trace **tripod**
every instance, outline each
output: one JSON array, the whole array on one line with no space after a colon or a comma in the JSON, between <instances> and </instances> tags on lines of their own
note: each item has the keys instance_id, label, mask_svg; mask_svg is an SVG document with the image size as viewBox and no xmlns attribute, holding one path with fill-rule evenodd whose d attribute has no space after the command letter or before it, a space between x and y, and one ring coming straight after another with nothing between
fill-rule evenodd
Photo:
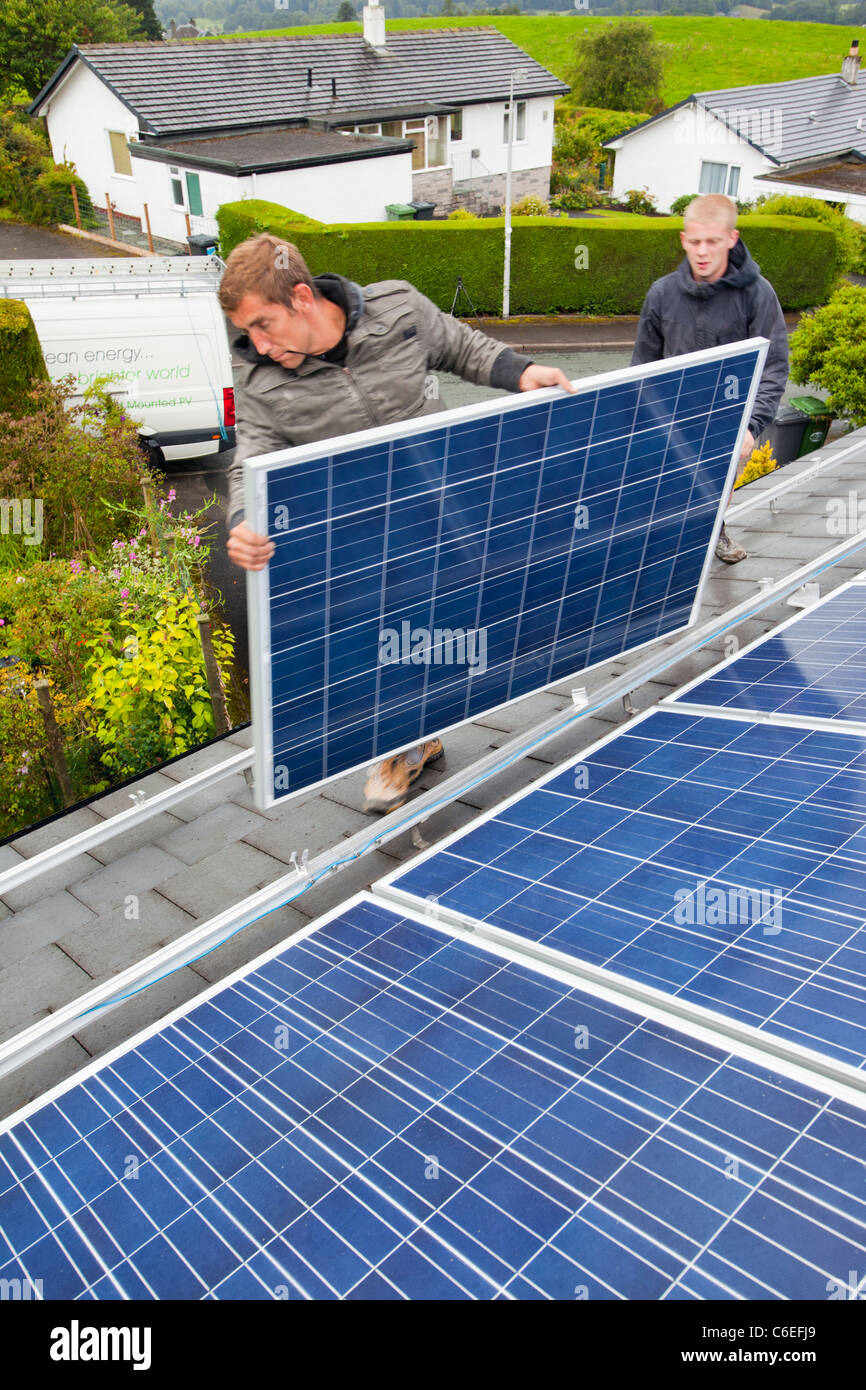
<instances>
[{"instance_id":1,"label":"tripod","mask_svg":"<svg viewBox=\"0 0 866 1390\"><path fill-rule=\"evenodd\" d=\"M477 310L471 297L464 284L462 276L458 275L456 282L456 287L450 311L451 316L454 316L456 306L461 295L465 296L472 311L472 315L477 319L479 318Z\"/></svg>"}]
</instances>

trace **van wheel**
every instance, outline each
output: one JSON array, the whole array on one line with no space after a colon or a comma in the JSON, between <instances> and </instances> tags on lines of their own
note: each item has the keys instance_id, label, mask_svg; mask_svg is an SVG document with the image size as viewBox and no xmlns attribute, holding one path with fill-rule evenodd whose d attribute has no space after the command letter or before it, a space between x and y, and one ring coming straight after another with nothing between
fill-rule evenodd
<instances>
[{"instance_id":1,"label":"van wheel","mask_svg":"<svg viewBox=\"0 0 866 1390\"><path fill-rule=\"evenodd\" d=\"M145 437L139 436L139 446L146 462L149 468L158 471L165 471L165 458L162 449L157 445Z\"/></svg>"}]
</instances>

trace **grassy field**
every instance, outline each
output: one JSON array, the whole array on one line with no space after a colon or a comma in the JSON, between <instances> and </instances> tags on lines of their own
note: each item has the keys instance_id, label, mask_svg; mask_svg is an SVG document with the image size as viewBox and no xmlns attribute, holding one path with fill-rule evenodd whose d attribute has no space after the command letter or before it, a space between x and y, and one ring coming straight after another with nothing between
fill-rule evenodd
<instances>
[{"instance_id":1,"label":"grassy field","mask_svg":"<svg viewBox=\"0 0 866 1390\"><path fill-rule=\"evenodd\" d=\"M669 106L697 91L787 80L837 71L857 30L836 25L739 19L724 17L661 16L649 19L656 36L668 48L663 93L664 102ZM584 35L612 21L602 17L558 16L523 16L388 20L389 30L471 27L492 24L554 74L566 80L577 44ZM257 36L347 33L361 33L359 22L262 31ZM859 31L861 41L866 39L866 32Z\"/></svg>"}]
</instances>

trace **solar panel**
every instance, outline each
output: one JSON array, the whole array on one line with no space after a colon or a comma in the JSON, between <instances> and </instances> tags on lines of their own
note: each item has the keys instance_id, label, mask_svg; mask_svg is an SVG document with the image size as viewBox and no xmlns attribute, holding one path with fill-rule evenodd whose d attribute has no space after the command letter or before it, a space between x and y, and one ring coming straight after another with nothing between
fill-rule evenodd
<instances>
[{"instance_id":1,"label":"solar panel","mask_svg":"<svg viewBox=\"0 0 866 1390\"><path fill-rule=\"evenodd\" d=\"M525 393L262 457L246 465L246 513L250 526L274 540L276 551L267 569L250 577L251 680L259 804L266 806L346 770L375 760L685 626L692 620L766 350L765 340L757 339L582 381L574 396L558 391Z\"/></svg>"},{"instance_id":2,"label":"solar panel","mask_svg":"<svg viewBox=\"0 0 866 1390\"><path fill-rule=\"evenodd\" d=\"M866 584L859 580L842 587L802 614L797 614L774 631L683 688L669 702L753 712L807 721L824 720L866 724Z\"/></svg>"},{"instance_id":3,"label":"solar panel","mask_svg":"<svg viewBox=\"0 0 866 1390\"><path fill-rule=\"evenodd\" d=\"M760 725L743 718L692 716L674 708L649 713L553 773L534 789L517 796L383 880L382 890L410 901L433 899L440 907L555 952L558 959L583 961L862 1070L866 1053L866 739L844 731Z\"/></svg>"},{"instance_id":4,"label":"solar panel","mask_svg":"<svg viewBox=\"0 0 866 1390\"><path fill-rule=\"evenodd\" d=\"M363 897L268 955L7 1123L0 1137L0 1278L37 1281L47 1299L488 1298L825 1298L861 1267L866 1221L863 1155L866 1111L663 1026Z\"/></svg>"}]
</instances>

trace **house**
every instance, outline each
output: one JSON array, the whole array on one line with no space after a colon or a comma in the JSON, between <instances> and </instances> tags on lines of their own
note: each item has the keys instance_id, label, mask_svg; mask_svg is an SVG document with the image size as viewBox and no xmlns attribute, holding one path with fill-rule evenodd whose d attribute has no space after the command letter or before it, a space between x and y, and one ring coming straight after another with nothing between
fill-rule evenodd
<instances>
[{"instance_id":1,"label":"house","mask_svg":"<svg viewBox=\"0 0 866 1390\"><path fill-rule=\"evenodd\" d=\"M724 192L741 201L752 201L761 194L788 193L811 196L843 204L849 216L866 223L866 80L861 82L858 43L854 41L839 73L789 81L699 93L621 135L605 147L616 151L613 196L622 197L628 189L647 187L662 212L679 196L688 193Z\"/></svg>"},{"instance_id":2,"label":"house","mask_svg":"<svg viewBox=\"0 0 866 1390\"><path fill-rule=\"evenodd\" d=\"M28 109L46 119L55 160L72 160L98 207L110 199L116 211L140 218L146 203L153 232L183 242L189 218L193 230L210 230L220 204L252 197L276 202L327 222L384 221L388 204L426 200L444 212L462 202L493 208L504 201L509 129L507 105L513 84L515 111L512 150L512 197L549 194L555 99L569 88L493 28L386 33L383 8L375 0L364 8L364 34L238 40L220 39L74 46Z\"/></svg>"}]
</instances>

